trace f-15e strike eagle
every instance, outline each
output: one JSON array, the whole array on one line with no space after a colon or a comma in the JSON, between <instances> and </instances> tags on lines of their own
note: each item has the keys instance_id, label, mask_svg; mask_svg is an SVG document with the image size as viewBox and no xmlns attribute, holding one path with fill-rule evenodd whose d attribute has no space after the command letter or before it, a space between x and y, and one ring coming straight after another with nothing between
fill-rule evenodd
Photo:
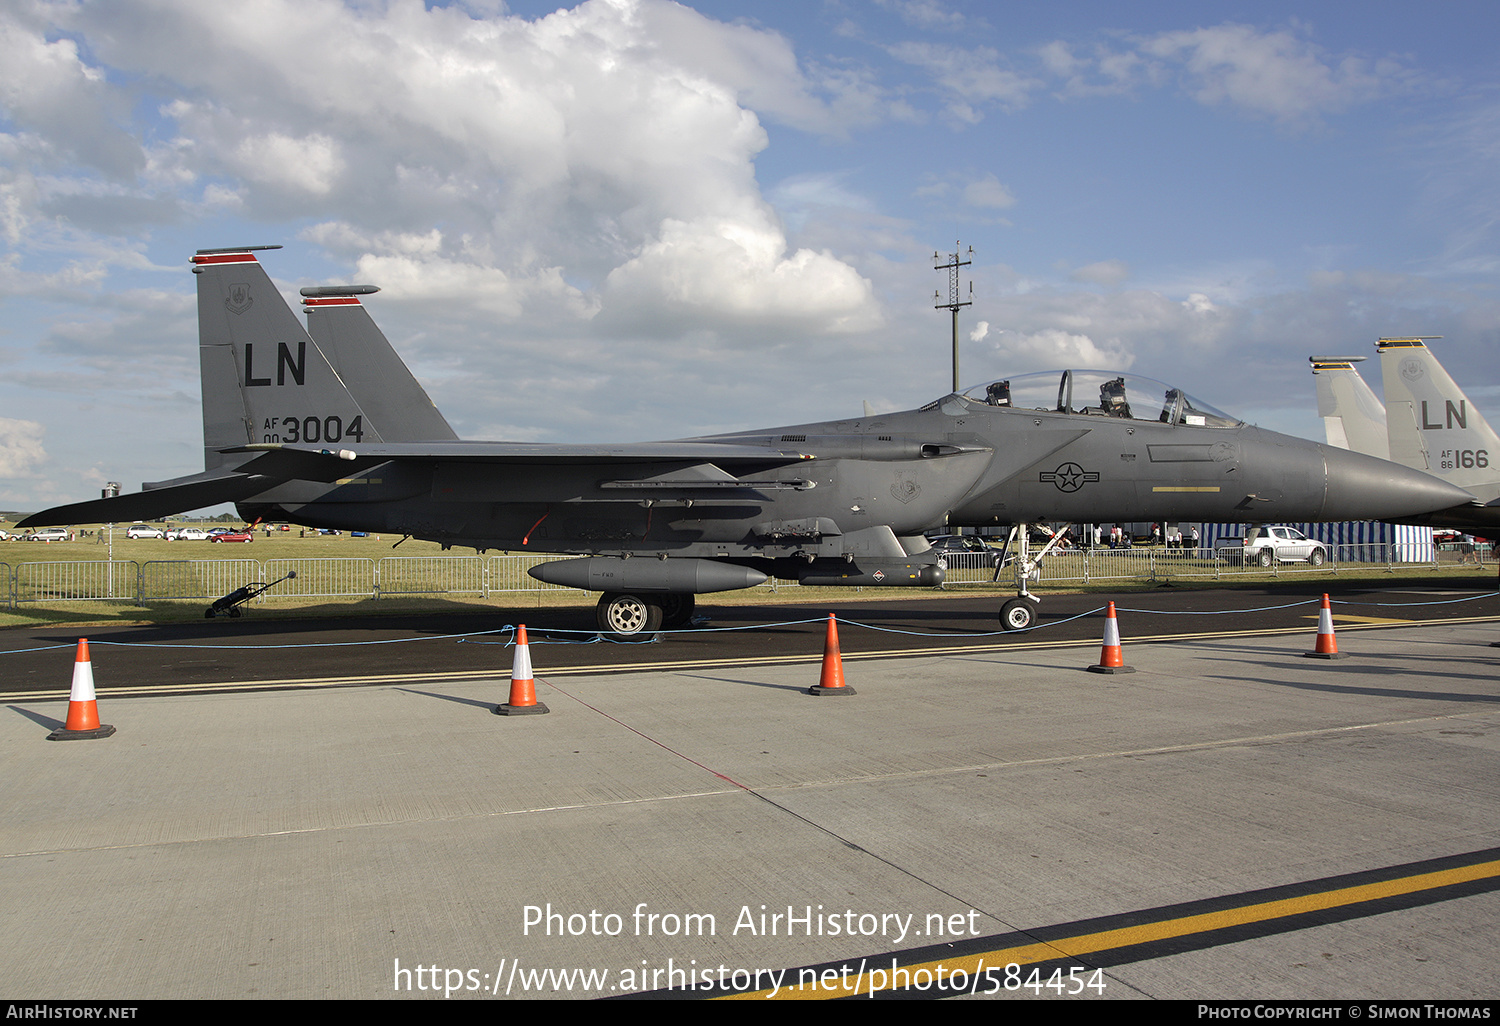
<instances>
[{"instance_id":1,"label":"f-15e strike eagle","mask_svg":"<svg viewBox=\"0 0 1500 1026\"><path fill-rule=\"evenodd\" d=\"M27 518L26 525L130 521L232 501L246 520L279 519L310 526L402 534L476 549L573 555L532 569L540 580L600 592L599 629L626 635L688 621L696 594L751 587L773 576L815 585L930 586L942 582L945 567L922 533L936 527L1017 525L1019 596L1004 605L1001 622L1015 630L1032 624L1037 604L1024 585L1037 560L1026 547L1027 525L1046 522L1205 521L1258 522L1397 518L1457 506L1472 499L1466 491L1397 464L1246 425L1162 384L1115 373L1069 371L990 382L911 411L662 442L586 445L460 441L359 303L369 286L304 289L310 329L304 331L254 254L275 246L199 251L192 261L198 288L205 472L145 486L140 493L61 506Z\"/></svg>"}]
</instances>

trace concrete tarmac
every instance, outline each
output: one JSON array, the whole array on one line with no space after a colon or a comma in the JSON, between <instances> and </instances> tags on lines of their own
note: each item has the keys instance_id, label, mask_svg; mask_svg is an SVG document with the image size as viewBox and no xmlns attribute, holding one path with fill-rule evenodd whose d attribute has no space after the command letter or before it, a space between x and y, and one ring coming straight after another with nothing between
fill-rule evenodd
<instances>
[{"instance_id":1,"label":"concrete tarmac","mask_svg":"<svg viewBox=\"0 0 1500 1026\"><path fill-rule=\"evenodd\" d=\"M957 990L1056 1001L1107 999L1493 999L1500 935L1500 757L1500 653L1493 624L1367 630L1340 639L1344 661L1308 660L1309 635L1125 645L1129 676L1085 673L1097 651L1061 649L861 661L845 668L856 696L810 697L816 665L548 677L539 659L537 693L550 715L506 718L489 711L507 692L493 681L100 701L111 739L46 742L66 711L57 700L11 702L0 720L0 910L0 994L16 999L593 997L677 991L785 996L798 977L823 983L799 995L835 997L906 982L916 997Z\"/></svg>"}]
</instances>

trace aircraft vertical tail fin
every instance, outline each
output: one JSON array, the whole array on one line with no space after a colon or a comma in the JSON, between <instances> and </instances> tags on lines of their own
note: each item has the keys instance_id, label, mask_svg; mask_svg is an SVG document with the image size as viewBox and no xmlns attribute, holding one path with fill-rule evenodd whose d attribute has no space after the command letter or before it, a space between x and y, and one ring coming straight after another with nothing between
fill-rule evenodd
<instances>
[{"instance_id":1,"label":"aircraft vertical tail fin","mask_svg":"<svg viewBox=\"0 0 1500 1026\"><path fill-rule=\"evenodd\" d=\"M1500 496L1500 438L1429 350L1422 337L1382 338L1377 345L1381 359L1388 419L1388 433L1392 461L1423 470L1470 491L1487 502Z\"/></svg>"},{"instance_id":2,"label":"aircraft vertical tail fin","mask_svg":"<svg viewBox=\"0 0 1500 1026\"><path fill-rule=\"evenodd\" d=\"M251 444L277 443L334 446L384 441L377 421L364 410L288 306L253 253L277 247L244 247L235 249L198 251L192 261L197 283L206 470L230 469L250 459L253 454L224 453L220 450Z\"/></svg>"},{"instance_id":3,"label":"aircraft vertical tail fin","mask_svg":"<svg viewBox=\"0 0 1500 1026\"><path fill-rule=\"evenodd\" d=\"M1387 435L1386 410L1354 367L1354 363L1363 361L1366 357L1310 356L1317 394L1319 415L1324 419L1327 442L1331 445L1384 459L1391 459Z\"/></svg>"},{"instance_id":4,"label":"aircraft vertical tail fin","mask_svg":"<svg viewBox=\"0 0 1500 1026\"><path fill-rule=\"evenodd\" d=\"M384 441L455 440L457 436L357 297L379 291L375 285L304 288L301 292L310 336L367 413L379 426Z\"/></svg>"}]
</instances>

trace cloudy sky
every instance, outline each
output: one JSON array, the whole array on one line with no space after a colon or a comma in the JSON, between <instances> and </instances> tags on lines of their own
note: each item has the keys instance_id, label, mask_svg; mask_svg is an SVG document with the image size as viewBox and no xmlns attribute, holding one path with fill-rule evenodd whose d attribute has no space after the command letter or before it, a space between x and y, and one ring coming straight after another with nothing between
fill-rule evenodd
<instances>
[{"instance_id":1,"label":"cloudy sky","mask_svg":"<svg viewBox=\"0 0 1500 1026\"><path fill-rule=\"evenodd\" d=\"M1432 349L1496 421L1500 416L1500 69L1493 56L1500 12L1491 2L989 4L944 0L803 0L788 2L621 0L422 3L416 0L0 0L0 509L31 509L201 470L194 284L186 262L196 248L281 243L263 262L289 298L303 285L356 281L383 288L366 304L462 437L541 441L648 440L844 416L920 405L949 390L949 316L932 302L949 285L932 256L973 245L973 305L961 314L964 383L1061 366L1115 367L1175 382L1210 403L1270 428L1321 438L1307 355L1370 353L1379 335L1445 335Z\"/></svg>"}]
</instances>

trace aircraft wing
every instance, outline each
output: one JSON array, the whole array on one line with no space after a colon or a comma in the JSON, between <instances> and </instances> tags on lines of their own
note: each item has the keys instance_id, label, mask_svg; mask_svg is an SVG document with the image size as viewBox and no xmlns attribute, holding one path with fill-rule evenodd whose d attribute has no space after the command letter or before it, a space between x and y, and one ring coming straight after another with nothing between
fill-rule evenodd
<instances>
[{"instance_id":1,"label":"aircraft wing","mask_svg":"<svg viewBox=\"0 0 1500 1026\"><path fill-rule=\"evenodd\" d=\"M811 487L801 476L784 477L774 472L815 458L809 454L769 447L711 442L662 442L613 445L565 445L549 443L475 442L457 441L379 443L336 451L271 443L240 447L226 452L262 452L244 467L295 470L297 480L340 481L374 465L410 463L430 466L435 489L450 500L547 495L551 501L610 501L635 497L658 499L751 493L765 499L768 492ZM589 489L598 489L590 500L583 497Z\"/></svg>"},{"instance_id":2,"label":"aircraft wing","mask_svg":"<svg viewBox=\"0 0 1500 1026\"><path fill-rule=\"evenodd\" d=\"M789 465L815 458L812 454L778 448L722 443L678 442L637 443L614 445L466 441L457 440L429 442L384 442L339 449L272 443L246 445L219 450L226 453L255 452L274 454L274 460L356 460L365 465L399 459L529 465L541 463L558 465L614 463L707 463L742 466ZM240 469L260 464L260 458Z\"/></svg>"},{"instance_id":3,"label":"aircraft wing","mask_svg":"<svg viewBox=\"0 0 1500 1026\"><path fill-rule=\"evenodd\" d=\"M792 465L814 458L809 454L766 447L712 443L672 442L611 445L563 445L548 443L468 442L457 440L413 443L384 443L343 450L270 443L225 448L220 452L257 454L231 472L218 470L162 483L129 495L89 500L44 510L20 521L18 527L156 520L175 513L228 502L238 502L290 481L333 483L389 461L409 460L455 466L480 464L528 467L554 466L619 465L623 479L599 483L601 488L631 490L692 491L753 488L761 491L800 486L801 482L745 480L720 468L726 467L745 472ZM665 464L660 473L641 475L640 469Z\"/></svg>"}]
</instances>

